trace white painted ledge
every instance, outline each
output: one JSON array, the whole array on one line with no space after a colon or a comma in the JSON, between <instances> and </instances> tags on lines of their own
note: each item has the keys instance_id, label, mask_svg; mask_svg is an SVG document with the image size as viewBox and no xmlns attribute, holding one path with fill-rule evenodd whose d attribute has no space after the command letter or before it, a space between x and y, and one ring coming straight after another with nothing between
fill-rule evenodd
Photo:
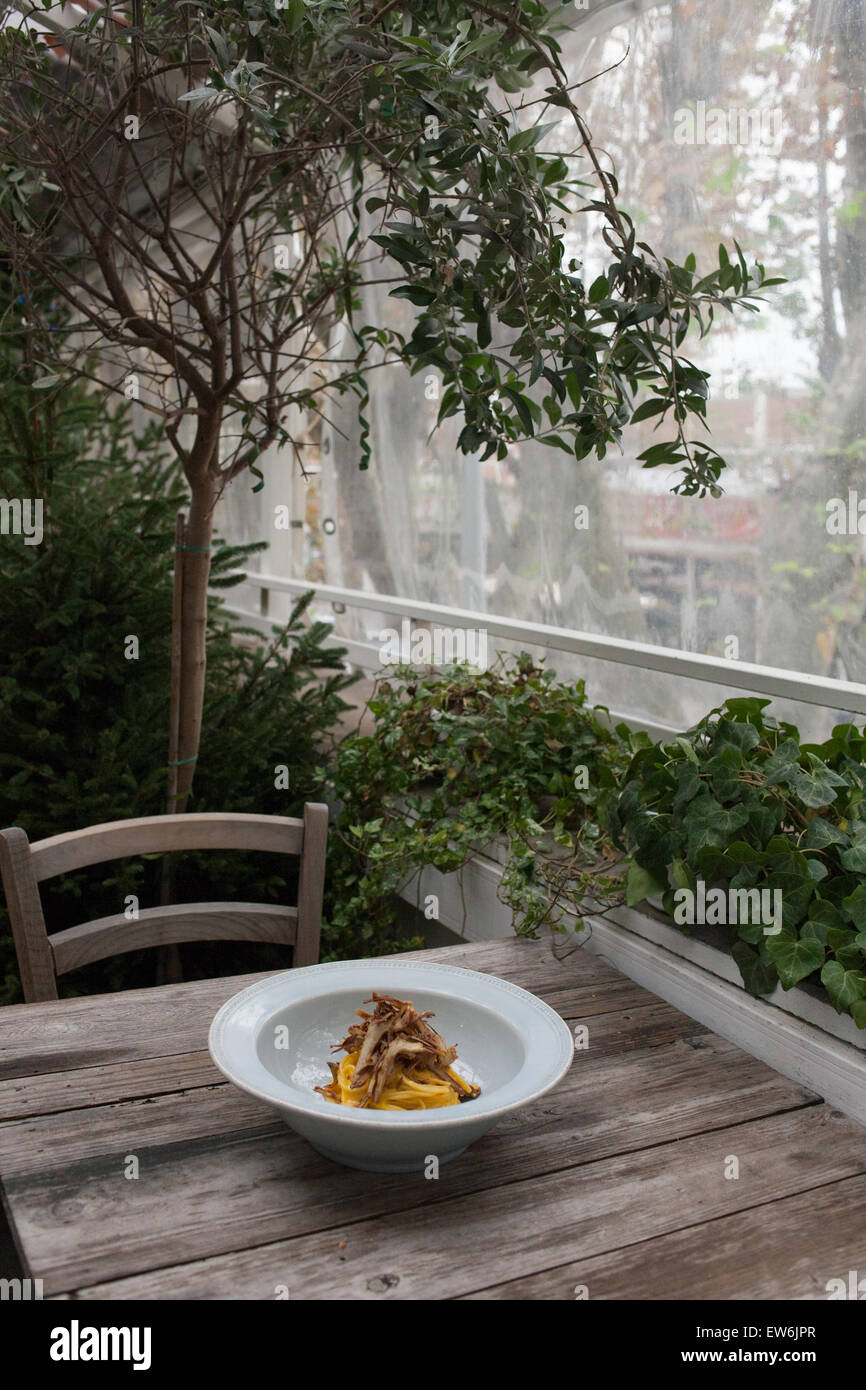
<instances>
[{"instance_id":1,"label":"white painted ledge","mask_svg":"<svg viewBox=\"0 0 866 1390\"><path fill-rule=\"evenodd\" d=\"M858 1030L849 1016L837 1014L830 1004L799 987L785 993L780 986L769 998L753 999L740 984L738 967L728 953L697 936L687 936L655 913L622 908L604 918L586 918L591 928L573 938L639 984L788 1077L816 1092L847 1115L866 1125L866 1032ZM428 865L402 887L400 896L423 912L429 895L436 895L438 921L471 942L512 936L511 912L495 896L502 872L503 848L494 844L470 858L460 871L445 875Z\"/></svg>"}]
</instances>

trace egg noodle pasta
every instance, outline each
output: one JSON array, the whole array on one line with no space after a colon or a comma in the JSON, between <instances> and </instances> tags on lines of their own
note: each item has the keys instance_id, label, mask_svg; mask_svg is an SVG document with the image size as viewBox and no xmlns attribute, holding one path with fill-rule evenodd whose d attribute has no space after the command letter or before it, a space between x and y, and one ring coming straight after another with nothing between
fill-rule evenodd
<instances>
[{"instance_id":1,"label":"egg noodle pasta","mask_svg":"<svg viewBox=\"0 0 866 1390\"><path fill-rule=\"evenodd\" d=\"M452 1065L457 1055L425 1021L432 1013L417 1014L412 1003L374 994L371 1001L377 1006L372 1014L356 1011L364 1023L352 1025L343 1041L334 1045L332 1050L346 1050L346 1054L339 1063L329 1062L332 1078L328 1085L315 1087L327 1100L352 1107L399 1111L421 1110L451 1106L477 1097L481 1090L456 1073Z\"/></svg>"}]
</instances>

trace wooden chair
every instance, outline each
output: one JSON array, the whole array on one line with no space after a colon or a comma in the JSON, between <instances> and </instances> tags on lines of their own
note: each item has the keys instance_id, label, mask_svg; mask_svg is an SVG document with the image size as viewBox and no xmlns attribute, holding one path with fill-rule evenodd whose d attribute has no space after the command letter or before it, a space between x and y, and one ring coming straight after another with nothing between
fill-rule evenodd
<instances>
[{"instance_id":1,"label":"wooden chair","mask_svg":"<svg viewBox=\"0 0 866 1390\"><path fill-rule=\"evenodd\" d=\"M293 966L305 966L318 962L328 814L325 804L306 803L303 819L251 814L173 814L111 822L53 836L31 844L23 828L14 827L0 831L0 866L26 1003L58 999L56 977L105 957L146 947L198 940L242 940L293 945ZM300 855L298 906L213 902L142 909L135 921L120 913L47 935L38 883L77 869L123 857L160 852L209 849L259 851Z\"/></svg>"}]
</instances>

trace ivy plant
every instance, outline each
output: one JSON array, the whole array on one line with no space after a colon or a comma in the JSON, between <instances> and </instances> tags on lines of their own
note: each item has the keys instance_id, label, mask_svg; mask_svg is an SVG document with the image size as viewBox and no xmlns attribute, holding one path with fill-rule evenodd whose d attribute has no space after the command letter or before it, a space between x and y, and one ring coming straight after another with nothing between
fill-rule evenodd
<instances>
[{"instance_id":1,"label":"ivy plant","mask_svg":"<svg viewBox=\"0 0 866 1390\"><path fill-rule=\"evenodd\" d=\"M677 886L695 892L698 882L727 889L763 889L779 893L782 920L772 932L756 920L730 925L732 953L747 989L756 996L771 993L779 982L786 991L805 979L820 982L838 1012L850 1014L860 1028L866 1028L866 777L866 736L851 723L838 724L824 744L803 743L796 727L767 713L768 700L741 698L726 701L681 737L637 750L606 826L618 843L631 847L634 861L628 878L630 902L661 893L664 909L673 915Z\"/></svg>"},{"instance_id":2,"label":"ivy plant","mask_svg":"<svg viewBox=\"0 0 866 1390\"><path fill-rule=\"evenodd\" d=\"M606 154L595 149L559 37L577 18L571 0L288 0L133 0L122 6L64 6L39 0L20 14L6 6L0 33L0 236L14 291L0 318L0 333L27 354L40 389L51 392L88 379L115 400L134 388L139 410L151 414L189 501L179 642L178 808L185 806L201 762L198 743L205 700L207 599L216 502L244 474L258 491L272 445L304 470L310 431L342 395L356 398L358 468L367 469L377 448L369 404L374 375L396 365L441 376L441 418L456 417L460 451L500 459L529 436L580 461L621 446L627 426L647 420L659 434L639 456L645 467L673 467L681 495L719 495L725 462L707 439L708 373L691 361L691 342L708 331L715 313L756 312L764 290L780 282L734 243L704 267L689 253L680 265L639 239ZM369 290L384 285L408 308L402 331L364 313ZM567 235L582 220L590 222L589 265L567 253Z\"/></svg>"},{"instance_id":3,"label":"ivy plant","mask_svg":"<svg viewBox=\"0 0 866 1390\"><path fill-rule=\"evenodd\" d=\"M332 884L327 937L329 949L341 953L354 941L364 950L393 930L393 893L428 864L446 873L459 869L475 848L503 835L508 850L499 896L512 910L516 931L533 936L542 924L556 921L564 901L579 912L602 911L622 899L625 856L602 827L602 813L615 798L633 748L589 707L582 682L567 687L525 654L480 672L454 665L443 677L404 666L379 683L368 706L376 719L376 735L349 737L339 749L334 790L341 807L331 850Z\"/></svg>"},{"instance_id":4,"label":"ivy plant","mask_svg":"<svg viewBox=\"0 0 866 1390\"><path fill-rule=\"evenodd\" d=\"M523 654L482 673L458 666L441 675L401 666L379 683L368 705L376 720L375 734L349 737L339 749L333 786L340 811L332 844L327 945L334 956L401 948L394 934L394 895L428 864L447 874L460 869L476 850L503 836L507 851L498 896L511 908L516 931L534 937L542 926L583 925L581 919L656 896L673 917L678 889L764 890L782 905L779 919L742 921L729 925L731 950L747 989L756 997L809 980L860 1027L866 1026L866 731L840 723L823 744L802 742L797 727L768 713L769 700L732 698L680 737L657 743L623 723L612 729L602 706L589 706L583 683L565 686Z\"/></svg>"}]
</instances>

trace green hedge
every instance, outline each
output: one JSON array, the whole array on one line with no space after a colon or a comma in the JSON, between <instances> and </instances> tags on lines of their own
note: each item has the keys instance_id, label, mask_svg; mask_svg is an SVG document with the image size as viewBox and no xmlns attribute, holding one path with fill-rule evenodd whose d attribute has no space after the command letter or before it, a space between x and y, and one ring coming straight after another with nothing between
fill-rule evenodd
<instances>
[{"instance_id":1,"label":"green hedge","mask_svg":"<svg viewBox=\"0 0 866 1390\"><path fill-rule=\"evenodd\" d=\"M153 432L134 433L126 411L106 420L103 401L74 389L49 402L15 381L0 406L0 483L7 497L42 497L44 504L44 539L33 547L14 534L0 537L0 823L21 825L33 839L109 820L165 810L174 520L185 495L160 457ZM202 739L190 810L227 810L297 815L306 799L320 799L332 734L345 703L339 692L348 684L339 652L322 647L327 625L301 622L310 596L300 601L280 638L266 651L230 619L216 599L210 605L208 675ZM103 866L44 885L43 899L50 930L123 910L125 897L134 893L143 908L160 902L161 860L152 858ZM172 900L249 898L276 901L295 889L273 856L209 855L176 857ZM185 974L216 973L285 963L285 951L222 946L182 948ZM128 954L66 978L65 992L153 983L154 952ZM0 1002L22 998L5 908L0 920ZM256 547L233 548L217 541L213 564L214 587L224 586ZM289 788L277 787L276 767L289 769ZM127 659L131 636L138 641L138 659Z\"/></svg>"}]
</instances>

